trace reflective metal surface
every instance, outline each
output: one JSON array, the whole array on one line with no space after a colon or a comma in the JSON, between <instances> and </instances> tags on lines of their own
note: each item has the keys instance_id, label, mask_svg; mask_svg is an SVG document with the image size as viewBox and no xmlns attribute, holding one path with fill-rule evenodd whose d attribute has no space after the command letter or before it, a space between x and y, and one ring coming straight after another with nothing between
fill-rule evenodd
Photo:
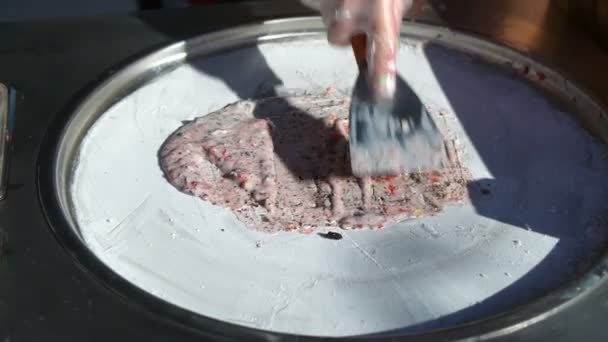
<instances>
[{"instance_id":1,"label":"reflective metal surface","mask_svg":"<svg viewBox=\"0 0 608 342\"><path fill-rule=\"evenodd\" d=\"M98 279L127 297L139 302L161 315L168 316L180 321L193 314L149 296L116 275L108 279L98 275L114 274L106 266L101 264L79 240L78 229L73 216L68 192L71 175L77 161L75 157L79 144L87 130L100 115L116 101L153 77L194 56L217 52L255 40L264 41L295 38L318 33L322 28L320 21L313 19L281 20L211 34L183 43L176 44L145 57L110 77L85 99L58 136L49 136L49 150L45 150L41 167L40 189L52 189L52 191L41 191L44 207L56 233L65 245L69 245L76 258L97 275ZM418 338L487 338L501 336L526 327L556 313L575 301L583 294L605 283L606 260L602 259L592 271L568 286L530 304L503 315L449 329L415 336ZM415 31L407 33L422 38L443 41L451 45L456 45L468 52L490 57L495 62L501 63L508 62L516 69L531 67L533 71L545 73L548 81L542 85L562 96L577 108L576 112L602 114L591 118L582 118L586 120L593 119L597 132L606 132L605 114L597 104L572 83L566 82L556 73L512 51L448 30L439 34L433 27L418 26ZM203 317L197 317L196 323L191 322L192 327L206 329L206 324L221 324ZM232 325L222 323L229 329L238 329Z\"/></svg>"},{"instance_id":2,"label":"reflective metal surface","mask_svg":"<svg viewBox=\"0 0 608 342\"><path fill-rule=\"evenodd\" d=\"M41 140L47 130L52 137L58 137L74 108L74 101L82 99L102 77L111 75L116 66L159 47L204 33L261 20L305 14L307 10L297 8L297 4L281 0L156 13L136 16L114 16L27 23L1 26L0 76L20 90L20 123L18 133L14 138L15 156L11 171L11 195L0 204L0 224L10 235L10 253L0 265L0 289L5 296L0 309L0 335L7 340L91 340L133 341L144 338L149 341L197 341L214 338L274 341L296 339L292 336L282 336L244 329L171 310L153 301L136 306L124 297L146 296L133 288L118 292L100 287L88 270L73 262L71 251L82 244L76 239L63 241L69 253L58 247L37 204L38 191L44 200L50 200L49 180L42 180L38 188L35 182L36 165L47 165L53 161L52 148ZM608 53L591 36L548 0L461 0L457 1L431 1L435 7L421 6L416 16L418 20L456 28L531 54L540 62L558 69L604 104L608 104L608 91L604 77L608 74ZM604 321L608 311L608 285L604 280L608 265L603 258L587 275L560 292L519 312L479 325L465 327L466 334L461 330L415 337L415 341L459 340L480 340L481 336L502 341L603 341L608 339ZM106 283L114 286L114 276L102 267L93 272L105 275ZM54 223L62 219L52 212L47 212ZM591 129L599 130L590 112ZM547 312L547 307L558 308Z\"/></svg>"}]
</instances>

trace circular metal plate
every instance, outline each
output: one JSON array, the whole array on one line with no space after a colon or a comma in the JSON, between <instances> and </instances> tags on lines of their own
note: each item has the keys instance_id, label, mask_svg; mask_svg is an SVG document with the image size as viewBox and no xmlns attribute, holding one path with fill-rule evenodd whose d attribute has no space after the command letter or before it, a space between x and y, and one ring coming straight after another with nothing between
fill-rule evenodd
<instances>
[{"instance_id":1,"label":"circular metal plate","mask_svg":"<svg viewBox=\"0 0 608 342\"><path fill-rule=\"evenodd\" d=\"M515 52L466 36L421 25L407 26L397 65L427 105L462 146L462 161L473 173L470 204L449 208L437 216L404 222L381 231L346 231L341 241L328 241L317 236L290 233L268 235L245 228L230 212L179 192L165 182L156 157L162 143L182 122L254 95L261 85L319 92L330 86L348 95L357 71L349 51L330 47L323 37L321 22L315 19L283 20L219 33L175 45L141 59L107 79L81 103L54 142L55 159L41 171L42 188L55 191L42 195L47 213L60 237L86 266L102 277L112 275L111 285L134 300L141 299L169 316L182 317L188 312L250 328L301 335L334 336L393 333L418 333L457 325L514 310L577 277L594 262L606 239L603 211L608 188L603 179L607 173L606 148L581 129L559 100L576 96L578 110L600 110L590 98L554 72ZM573 297L571 292L560 292L517 311L518 320L496 318L444 332L468 335L500 331L549 311Z\"/></svg>"}]
</instances>

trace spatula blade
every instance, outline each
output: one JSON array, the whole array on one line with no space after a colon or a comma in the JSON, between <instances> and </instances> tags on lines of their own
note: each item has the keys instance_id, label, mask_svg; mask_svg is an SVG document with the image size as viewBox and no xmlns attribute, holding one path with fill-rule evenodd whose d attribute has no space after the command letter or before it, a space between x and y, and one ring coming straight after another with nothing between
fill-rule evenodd
<instances>
[{"instance_id":1,"label":"spatula blade","mask_svg":"<svg viewBox=\"0 0 608 342\"><path fill-rule=\"evenodd\" d=\"M434 121L416 94L402 78L397 76L395 96L393 99L376 99L369 86L366 72L360 72L353 91L350 110L350 122L349 135L351 168L354 175L359 176L370 176L393 175L405 172L421 171L439 169L445 166L447 162L447 156L443 137Z\"/></svg>"}]
</instances>

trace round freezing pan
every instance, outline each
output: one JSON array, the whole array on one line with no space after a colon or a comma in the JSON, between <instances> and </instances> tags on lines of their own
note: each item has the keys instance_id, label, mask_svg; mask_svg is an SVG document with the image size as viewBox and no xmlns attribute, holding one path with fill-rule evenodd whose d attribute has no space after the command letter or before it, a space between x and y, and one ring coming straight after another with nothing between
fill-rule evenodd
<instances>
[{"instance_id":1,"label":"round freezing pan","mask_svg":"<svg viewBox=\"0 0 608 342\"><path fill-rule=\"evenodd\" d=\"M315 336L408 335L431 338L499 335L530 324L556 311L602 281L602 253L607 232L604 218L608 193L606 148L577 124L578 113L604 113L590 97L554 71L514 51L466 35L414 23L403 28L398 66L450 137L458 141L461 163L473 172L470 202L448 208L436 216L407 221L382 230L342 231L343 239L337 241L298 233L264 234L244 227L231 212L177 191L164 179L156 156L164 140L184 122L271 87L280 92L319 93L331 88L347 96L357 72L350 50L328 46L319 19L303 18L268 22L209 34L159 50L120 69L96 87L75 108L69 120L59 121L49 130L47 143L41 154L39 176L43 207L58 238L85 269L130 301L171 320L202 331L242 337L277 337L283 334Z\"/></svg>"}]
</instances>

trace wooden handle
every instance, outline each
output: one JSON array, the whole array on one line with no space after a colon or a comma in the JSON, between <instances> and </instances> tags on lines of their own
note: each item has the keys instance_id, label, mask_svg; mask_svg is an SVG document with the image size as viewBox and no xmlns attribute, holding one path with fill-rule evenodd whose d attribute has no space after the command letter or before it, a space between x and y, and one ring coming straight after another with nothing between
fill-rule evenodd
<instances>
[{"instance_id":1,"label":"wooden handle","mask_svg":"<svg viewBox=\"0 0 608 342\"><path fill-rule=\"evenodd\" d=\"M357 63L360 69L365 69L367 66L367 49L366 34L357 34L351 38L351 43L352 47L355 57Z\"/></svg>"}]
</instances>

